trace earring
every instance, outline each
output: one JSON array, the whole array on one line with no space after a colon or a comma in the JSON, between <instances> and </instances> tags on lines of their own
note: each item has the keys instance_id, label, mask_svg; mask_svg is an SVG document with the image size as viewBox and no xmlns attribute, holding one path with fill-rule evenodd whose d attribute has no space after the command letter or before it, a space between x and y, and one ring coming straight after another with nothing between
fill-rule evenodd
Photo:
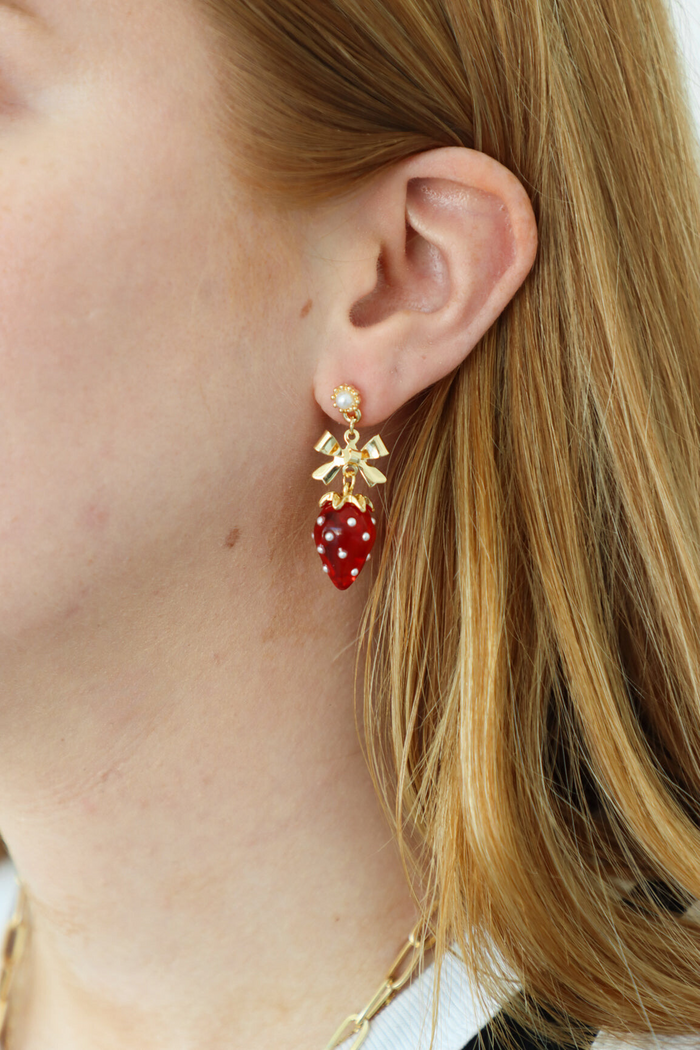
<instances>
[{"instance_id":1,"label":"earring","mask_svg":"<svg viewBox=\"0 0 700 1050\"><path fill-rule=\"evenodd\" d=\"M388 450L379 435L375 435L361 450L357 448L359 434L356 427L361 417L359 392L352 386L344 384L334 389L331 401L340 412L348 425L344 438L346 444L344 449L330 432L326 431L315 445L315 450L331 457L332 461L314 470L312 477L329 485L342 469L343 493L327 492L319 501L320 512L317 518L312 535L325 572L338 589L345 590L356 580L361 570L369 559L376 536L376 520L372 513L373 505L367 496L353 492L358 473L362 476L370 487L387 481L385 475L367 461L388 455Z\"/></svg>"}]
</instances>

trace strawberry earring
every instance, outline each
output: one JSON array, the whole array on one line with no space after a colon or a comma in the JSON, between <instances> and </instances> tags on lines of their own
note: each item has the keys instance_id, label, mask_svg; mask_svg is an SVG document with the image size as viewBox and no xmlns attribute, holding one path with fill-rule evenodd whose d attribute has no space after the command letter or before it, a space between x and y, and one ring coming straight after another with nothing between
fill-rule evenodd
<instances>
[{"instance_id":1,"label":"strawberry earring","mask_svg":"<svg viewBox=\"0 0 700 1050\"><path fill-rule=\"evenodd\" d=\"M344 384L334 389L331 401L347 422L348 428L344 433L345 449L330 432L326 431L315 445L315 450L331 457L332 461L314 470L312 477L329 485L342 469L343 487L342 493L328 491L319 501L320 510L313 532L313 539L322 562L323 568L337 588L345 590L353 583L368 560L376 537L376 522L372 512L374 508L368 497L354 492L355 480L360 473L370 487L386 482L385 475L367 461L388 455L388 450L379 435L375 435L361 450L356 447L360 436L356 429L361 417L359 392L352 386Z\"/></svg>"}]
</instances>

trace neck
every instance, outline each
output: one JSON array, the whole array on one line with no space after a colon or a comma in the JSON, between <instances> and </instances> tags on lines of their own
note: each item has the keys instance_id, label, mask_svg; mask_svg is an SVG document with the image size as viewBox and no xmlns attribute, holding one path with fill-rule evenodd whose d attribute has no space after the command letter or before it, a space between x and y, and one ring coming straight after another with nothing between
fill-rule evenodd
<instances>
[{"instance_id":1,"label":"neck","mask_svg":"<svg viewBox=\"0 0 700 1050\"><path fill-rule=\"evenodd\" d=\"M359 1009L377 988L417 916L396 849L372 787L356 734L353 704L355 640L364 590L340 596L319 571L313 549L298 576L280 587L274 563L267 578L256 570L262 552L240 540L235 594L230 571L222 572L220 543L193 569L170 571L166 566L116 582L107 611L87 598L60 623L2 652L3 732L0 744L0 824L30 899L31 933L12 996L9 1050L159 1047L175 1050L324 1046L342 1017Z\"/></svg>"}]
</instances>

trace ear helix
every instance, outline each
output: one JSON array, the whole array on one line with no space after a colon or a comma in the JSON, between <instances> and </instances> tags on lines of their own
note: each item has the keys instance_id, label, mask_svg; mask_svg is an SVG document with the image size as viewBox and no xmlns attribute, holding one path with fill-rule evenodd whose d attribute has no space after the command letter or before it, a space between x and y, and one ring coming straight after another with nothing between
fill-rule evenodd
<instances>
[{"instance_id":1,"label":"ear helix","mask_svg":"<svg viewBox=\"0 0 700 1050\"><path fill-rule=\"evenodd\" d=\"M373 437L360 449L356 448L360 437L356 427L361 418L360 394L353 386L342 384L334 389L331 401L344 418L348 426L344 434L345 448L341 448L340 444L330 432L326 431L315 445L315 450L331 457L331 461L317 468L311 477L329 485L342 470L343 492L326 492L319 502L320 512L316 520L312 535L325 572L338 589L344 590L351 586L370 557L376 537L376 521L372 502L364 495L355 493L354 486L359 474L371 488L386 481L385 475L368 461L388 455L389 451L378 434Z\"/></svg>"}]
</instances>

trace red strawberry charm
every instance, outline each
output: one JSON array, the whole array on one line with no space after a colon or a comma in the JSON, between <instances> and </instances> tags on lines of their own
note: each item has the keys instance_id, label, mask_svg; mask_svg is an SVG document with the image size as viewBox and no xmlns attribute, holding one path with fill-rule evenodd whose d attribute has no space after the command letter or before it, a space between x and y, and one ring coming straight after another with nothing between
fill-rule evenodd
<instances>
[{"instance_id":1,"label":"red strawberry charm","mask_svg":"<svg viewBox=\"0 0 700 1050\"><path fill-rule=\"evenodd\" d=\"M345 590L356 580L362 568L369 559L376 537L376 523L369 506L364 511L349 500L336 510L330 500L322 504L313 531L314 541L325 571L338 589Z\"/></svg>"}]
</instances>

